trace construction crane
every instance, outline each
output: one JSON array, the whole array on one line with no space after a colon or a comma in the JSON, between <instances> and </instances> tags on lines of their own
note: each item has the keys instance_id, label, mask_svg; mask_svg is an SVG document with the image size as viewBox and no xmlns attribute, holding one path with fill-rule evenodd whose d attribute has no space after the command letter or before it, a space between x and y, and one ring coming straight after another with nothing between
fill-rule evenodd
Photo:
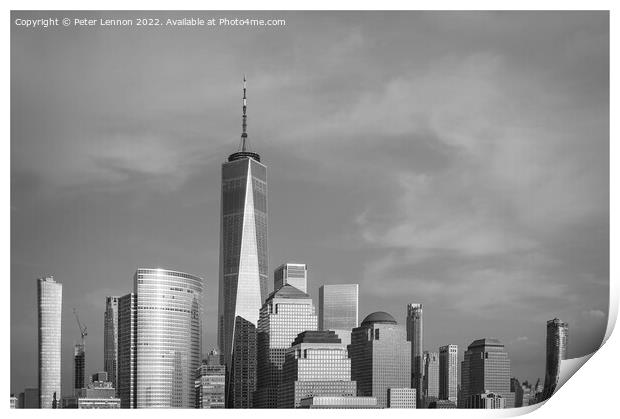
<instances>
[{"instance_id":1,"label":"construction crane","mask_svg":"<svg viewBox=\"0 0 620 419\"><path fill-rule=\"evenodd\" d=\"M74 307L73 312L74 313L81 335L81 341L83 346L85 343L85 338L87 335L87 329L86 325L82 325L79 319L79 317L76 309Z\"/></svg>"}]
</instances>

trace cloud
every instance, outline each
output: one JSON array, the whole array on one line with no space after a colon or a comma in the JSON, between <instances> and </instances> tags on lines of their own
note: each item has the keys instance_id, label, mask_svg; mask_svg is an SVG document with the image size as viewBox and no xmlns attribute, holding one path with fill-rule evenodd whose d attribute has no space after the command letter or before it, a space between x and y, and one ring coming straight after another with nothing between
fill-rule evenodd
<instances>
[{"instance_id":1,"label":"cloud","mask_svg":"<svg viewBox=\"0 0 620 419\"><path fill-rule=\"evenodd\" d=\"M582 315L585 317L597 319L601 319L606 318L606 313L601 310L592 309L590 310L586 310L582 311Z\"/></svg>"}]
</instances>

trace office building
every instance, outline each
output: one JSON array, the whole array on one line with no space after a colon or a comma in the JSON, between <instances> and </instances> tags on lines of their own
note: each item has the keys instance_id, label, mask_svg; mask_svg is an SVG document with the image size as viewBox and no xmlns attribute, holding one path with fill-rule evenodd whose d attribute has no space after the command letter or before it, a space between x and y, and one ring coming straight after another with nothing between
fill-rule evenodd
<instances>
[{"instance_id":1,"label":"office building","mask_svg":"<svg viewBox=\"0 0 620 419\"><path fill-rule=\"evenodd\" d=\"M462 403L462 407L469 407L473 401L472 396L476 396L487 392L502 396L502 403L505 403L505 398L509 396L510 390L510 360L504 346L499 340L492 338L477 339L469 345L462 362L461 383L463 400L458 403Z\"/></svg>"},{"instance_id":2,"label":"office building","mask_svg":"<svg viewBox=\"0 0 620 419\"><path fill-rule=\"evenodd\" d=\"M12 394L10 398L10 408L13 409L19 408L18 403L18 397L17 397Z\"/></svg>"},{"instance_id":3,"label":"office building","mask_svg":"<svg viewBox=\"0 0 620 419\"><path fill-rule=\"evenodd\" d=\"M220 356L217 350L213 349L196 372L195 384L196 396L196 408L225 408L225 366L220 363Z\"/></svg>"},{"instance_id":4,"label":"office building","mask_svg":"<svg viewBox=\"0 0 620 419\"><path fill-rule=\"evenodd\" d=\"M314 396L351 397L356 396L356 383L351 380L351 360L348 356L347 350L338 337L333 331L305 331L298 335L286 351L281 383L279 389L278 408L293 408L300 407L302 399Z\"/></svg>"},{"instance_id":5,"label":"office building","mask_svg":"<svg viewBox=\"0 0 620 419\"><path fill-rule=\"evenodd\" d=\"M288 284L300 290L305 293L307 293L307 268L306 264L290 263L285 263L277 268L274 272L274 292L286 284Z\"/></svg>"},{"instance_id":6,"label":"office building","mask_svg":"<svg viewBox=\"0 0 620 419\"><path fill-rule=\"evenodd\" d=\"M136 368L136 408L193 408L195 404L195 391L194 386L195 372L201 362L201 328L203 279L197 276L182 272L158 268L139 268L134 275L134 289L137 296L136 319L137 329Z\"/></svg>"},{"instance_id":7,"label":"office building","mask_svg":"<svg viewBox=\"0 0 620 419\"><path fill-rule=\"evenodd\" d=\"M106 308L104 314L104 369L108 374L108 378L114 387L118 389L117 377L118 373L118 304L119 296L106 296Z\"/></svg>"},{"instance_id":8,"label":"office building","mask_svg":"<svg viewBox=\"0 0 620 419\"><path fill-rule=\"evenodd\" d=\"M61 398L61 323L62 301L62 285L51 276L37 279L38 325L38 361L39 407L44 408L55 408L59 406Z\"/></svg>"},{"instance_id":9,"label":"office building","mask_svg":"<svg viewBox=\"0 0 620 419\"><path fill-rule=\"evenodd\" d=\"M376 397L339 396L312 396L301 399L299 408L320 409L367 409L369 408L374 409L378 408Z\"/></svg>"},{"instance_id":10,"label":"office building","mask_svg":"<svg viewBox=\"0 0 620 419\"><path fill-rule=\"evenodd\" d=\"M507 407L505 403L505 398L500 394L489 392L488 391L483 393L471 395L467 400L467 407L477 409L503 409Z\"/></svg>"},{"instance_id":11,"label":"office building","mask_svg":"<svg viewBox=\"0 0 620 419\"><path fill-rule=\"evenodd\" d=\"M558 383L560 372L560 365L562 360L566 359L566 355L568 335L568 324L557 318L547 321L546 350L546 355L545 378L542 394L542 401L550 398L554 393Z\"/></svg>"},{"instance_id":12,"label":"office building","mask_svg":"<svg viewBox=\"0 0 620 419\"><path fill-rule=\"evenodd\" d=\"M250 351L256 347L256 328L261 307L267 296L268 260L267 235L267 189L266 166L260 162L260 155L248 150L246 87L244 78L242 128L240 151L230 155L227 162L222 164L220 264L218 310L218 341L227 370L227 405L231 407L252 407L252 399L256 384L256 353Z\"/></svg>"},{"instance_id":13,"label":"office building","mask_svg":"<svg viewBox=\"0 0 620 419\"><path fill-rule=\"evenodd\" d=\"M411 343L407 341L405 329L397 324L396 320L389 314L384 312L376 312L369 315L362 321L361 325L353 330L351 337L351 343L348 347L351 360L351 379L357 382L358 396L372 396L377 398L378 406L384 408L388 405L388 388L411 388Z\"/></svg>"},{"instance_id":14,"label":"office building","mask_svg":"<svg viewBox=\"0 0 620 419\"><path fill-rule=\"evenodd\" d=\"M26 388L23 392L18 395L18 408L27 408L29 409L34 408L39 408L40 399L39 392L38 388Z\"/></svg>"},{"instance_id":15,"label":"office building","mask_svg":"<svg viewBox=\"0 0 620 419\"><path fill-rule=\"evenodd\" d=\"M305 330L317 330L317 318L311 297L300 289L289 283L279 288L270 295L262 306L258 322L257 339L257 389L254 401L254 407L265 408L277 408L278 400L278 389L281 381L282 369L285 359L285 353L297 336Z\"/></svg>"},{"instance_id":16,"label":"office building","mask_svg":"<svg viewBox=\"0 0 620 419\"><path fill-rule=\"evenodd\" d=\"M416 389L418 405L422 405L423 391L423 377L424 371L423 348L423 305L416 303L410 303L407 307L406 327L407 333L407 339L411 344L411 387Z\"/></svg>"},{"instance_id":17,"label":"office building","mask_svg":"<svg viewBox=\"0 0 620 419\"><path fill-rule=\"evenodd\" d=\"M424 376L423 380L424 402L425 408L429 402L439 399L439 389L440 367L439 354L436 352L432 352L424 351Z\"/></svg>"},{"instance_id":18,"label":"office building","mask_svg":"<svg viewBox=\"0 0 620 419\"><path fill-rule=\"evenodd\" d=\"M388 388L387 407L390 408L399 408L416 409L416 390L411 388Z\"/></svg>"},{"instance_id":19,"label":"office building","mask_svg":"<svg viewBox=\"0 0 620 419\"><path fill-rule=\"evenodd\" d=\"M453 344L452 344L439 347L439 399L444 400L449 400L457 404L458 394L458 346Z\"/></svg>"},{"instance_id":20,"label":"office building","mask_svg":"<svg viewBox=\"0 0 620 419\"><path fill-rule=\"evenodd\" d=\"M432 401L428 404L427 408L432 409L456 409L457 407L456 403L452 401L448 400L443 400L439 399L441 400Z\"/></svg>"},{"instance_id":21,"label":"office building","mask_svg":"<svg viewBox=\"0 0 620 419\"><path fill-rule=\"evenodd\" d=\"M510 389L511 393L514 393L515 397L514 403L514 407L521 407L523 406L524 394L523 388L519 382L518 379L513 377L510 381Z\"/></svg>"},{"instance_id":22,"label":"office building","mask_svg":"<svg viewBox=\"0 0 620 419\"><path fill-rule=\"evenodd\" d=\"M86 364L85 355L85 344L74 344L74 389L77 390L81 389L85 387L85 362Z\"/></svg>"},{"instance_id":23,"label":"office building","mask_svg":"<svg viewBox=\"0 0 620 419\"><path fill-rule=\"evenodd\" d=\"M137 297L135 293L130 293L124 296L118 298L118 365L118 372L117 379L118 385L117 394L121 401L121 408L135 408L137 405L136 395L137 373L137 317L136 313L137 309Z\"/></svg>"},{"instance_id":24,"label":"office building","mask_svg":"<svg viewBox=\"0 0 620 419\"><path fill-rule=\"evenodd\" d=\"M87 387L79 390L77 394L77 408L82 409L106 409L111 408L115 409L121 407L121 399L116 397L116 389L113 387L111 382L103 381L92 381Z\"/></svg>"},{"instance_id":25,"label":"office building","mask_svg":"<svg viewBox=\"0 0 620 419\"><path fill-rule=\"evenodd\" d=\"M342 343L346 345L350 344L352 329L358 326L359 302L359 284L327 284L319 287L319 330L333 330L341 339Z\"/></svg>"}]
</instances>

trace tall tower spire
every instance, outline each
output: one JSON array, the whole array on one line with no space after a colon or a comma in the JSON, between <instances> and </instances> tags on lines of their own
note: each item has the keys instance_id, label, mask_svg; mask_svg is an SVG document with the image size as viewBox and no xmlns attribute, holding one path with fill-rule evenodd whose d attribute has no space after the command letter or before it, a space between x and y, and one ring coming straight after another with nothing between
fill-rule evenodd
<instances>
[{"instance_id":1,"label":"tall tower spire","mask_svg":"<svg viewBox=\"0 0 620 419\"><path fill-rule=\"evenodd\" d=\"M259 154L249 151L247 139L247 97L246 93L247 89L247 81L244 73L243 80L243 90L242 123L242 129L240 145L238 151L234 153L229 156L228 161L232 161L245 158L251 158L255 160L260 162L260 158Z\"/></svg>"}]
</instances>

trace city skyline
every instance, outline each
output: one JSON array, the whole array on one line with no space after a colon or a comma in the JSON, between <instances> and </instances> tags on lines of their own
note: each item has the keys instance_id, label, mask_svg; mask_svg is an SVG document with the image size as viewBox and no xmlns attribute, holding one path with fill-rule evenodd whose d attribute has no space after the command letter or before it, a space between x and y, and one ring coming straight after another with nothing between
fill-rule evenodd
<instances>
[{"instance_id":1,"label":"city skyline","mask_svg":"<svg viewBox=\"0 0 620 419\"><path fill-rule=\"evenodd\" d=\"M570 158L561 165L516 153L515 158L535 180L553 170L577 180L578 190L550 192L553 200L583 204L563 211L559 220L581 232L569 250L557 242L557 224L546 225L545 236L522 236L503 220L505 204L527 225L537 225L555 206L541 206L534 215L512 202L494 201L493 194L475 190L474 207L495 216L488 236L467 235L481 226L474 213L463 223L451 217L452 232L439 228L430 207L419 206L430 197L434 205L455 195L443 182L464 171L451 151L462 146L476 154L485 150L480 143L456 143L472 140L471 126L465 126L470 138L455 138L435 127L425 134L424 124L386 127L377 144L362 134L355 148L344 136L330 156L324 146L325 139L339 136L343 129L368 129L368 124L345 124L363 119L370 100L378 111L397 108L391 94L404 91L425 93L415 80L433 74L413 65L411 74L402 68L413 63L403 59L375 90L358 90L350 107L342 102L370 76L369 72L343 79L334 69L323 78L268 78L267 62L256 62L247 73L256 84L253 144L270 167L270 210L277 223L270 224L270 270L289 260L302 260L313 269L308 291L317 306L317 288L324 283L360 283L360 317L380 308L394 314L401 325L406 300L425 304L425 350L436 351L439 346L453 343L462 348L479 336L496 336L509 347L511 361L520 360L513 374L522 381L540 379L544 373L544 321L557 316L571 324L571 358L595 347L606 324L608 283L606 231L606 164L591 168L588 162L606 151L605 142L589 133L589 153L582 159L573 154L583 147L577 142L543 142L548 137L536 137L541 159L560 148ZM80 341L69 308L78 307L92 336L87 347L87 374L103 368L103 317L105 296L128 293L127 277L139 265L161 266L193 272L207 279L205 347L215 346L213 301L217 274L218 165L235 148L238 123L238 77L221 75L216 68L199 79L187 78L203 88L200 98L181 88L183 98L172 96L165 104L150 96L155 87L143 84L126 92L136 106L142 93L153 100L153 115L173 107L185 123L177 126L168 119L153 132L141 133L131 121L121 123L111 106L103 111L117 131L90 123L79 136L61 111L68 97L58 92L40 98L49 110L62 127L50 126L52 141L60 141L60 131L69 130L68 141L75 146L75 163L64 165L58 154L41 152L54 164L39 161L31 147L47 147L35 128L25 126L19 111L14 114L15 135L12 150L12 203L11 356L26 366L34 355L32 278L53 272L69 294L63 302L63 395L70 387L72 345ZM496 61L477 50L456 58L421 50L433 70L441 69L441 60L457 60L459 74L475 78L477 59L489 64L488 94L479 105L484 109L507 94L495 72L523 53L504 39L497 41L509 50ZM352 53L352 62L364 58L359 46L390 36L401 42L415 35L402 26L385 35L374 33L356 20L342 18L346 31L335 31L331 16L311 13L313 19L326 23L341 48ZM498 308L485 303L487 295L481 286L460 304L452 298L461 285L450 281L461 267L463 284L495 283L508 314L496 316ZM334 176L334 157L341 164L347 151L377 174L377 180L355 188L359 172L348 162L342 177ZM323 116L317 106L335 94L347 117L337 123L330 120L308 131ZM26 65L35 60L27 46L47 40L12 32L22 57L12 61L12 66ZM20 109L40 113L18 71L12 71ZM552 34L554 40L579 23L570 15L569 28L555 26L552 18L531 22L539 33ZM12 366L11 391L34 387L36 371L16 371ZM403 218L393 205L409 204L418 218L400 228L383 218ZM409 17L440 22L433 35L451 39L446 28L453 18L422 14ZM594 34L594 45L599 45L601 17L585 13L586 35ZM509 173L488 188L523 192ZM176 69L157 69L156 85L171 86ZM70 78L84 89L95 88L94 73ZM584 98L606 108L598 77L597 90ZM389 160L396 154L424 154L425 159L402 162ZM179 150L195 152L200 162L173 151L169 160L159 158L178 145ZM581 265L570 278L563 279L573 256ZM516 303L523 303L524 321L510 315ZM300 101L299 88L307 93L318 86L326 88ZM86 101L81 112L102 111L95 103ZM88 36L72 46L87 49L93 39ZM151 152L128 168L145 145ZM502 156L492 155L485 170L503 161ZM570 310L550 301L551 294L556 300L572 302ZM243 51L255 46L243 36L232 35L244 43ZM468 33L476 32L469 22L456 19ZM63 86L70 82L58 73L49 73ZM102 136L110 147L104 149L92 141ZM574 177L584 165L591 172L587 177ZM451 235L455 230L468 241L457 243ZM47 62L40 71L54 70L59 63ZM299 146L287 152L285 136ZM98 163L89 170L81 164L90 158ZM443 280L438 264L451 267ZM560 86L551 85L543 91L552 96ZM140 35L124 34L132 42L141 42ZM330 81L343 89L327 93ZM590 80L588 76L571 74L571 80ZM402 135L412 135L412 143L401 143ZM413 237L413 244L403 244L402 235ZM596 49L591 53L604 61L606 56ZM138 120L151 120L144 113L133 115ZM416 94L416 101L438 103ZM411 293L402 293L402 284L410 284ZM534 63L555 65L535 56ZM287 233L301 230L303 240ZM429 184L441 198L429 196ZM52 240L59 245L46 255ZM483 323L488 333L475 333ZM370 21L370 15L361 15L359 22ZM542 283L525 279L531 273ZM128 239L131 249L117 243ZM292 111L297 103L304 116ZM520 152L519 142L507 142ZM296 185L303 185L303 194L297 194ZM67 36L51 32L50 39ZM369 63L379 62L376 51ZM401 26L407 21L391 16ZM232 66L242 75L242 64ZM406 272L416 272L405 283ZM302 204L290 204L292 195ZM411 246L421 252L412 257ZM163 43L162 52L173 54ZM597 128L599 119L588 119ZM512 239L503 243L502 233ZM283 127L272 124L283 119ZM476 18L485 21L486 13Z\"/></svg>"}]
</instances>

